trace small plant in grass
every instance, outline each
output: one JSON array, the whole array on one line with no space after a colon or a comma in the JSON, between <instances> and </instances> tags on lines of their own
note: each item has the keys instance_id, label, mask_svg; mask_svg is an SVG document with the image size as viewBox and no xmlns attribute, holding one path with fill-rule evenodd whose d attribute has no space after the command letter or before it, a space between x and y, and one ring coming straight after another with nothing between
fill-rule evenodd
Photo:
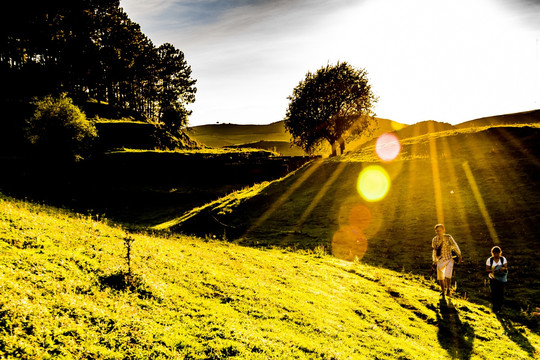
<instances>
[{"instance_id":1,"label":"small plant in grass","mask_svg":"<svg viewBox=\"0 0 540 360\"><path fill-rule=\"evenodd\" d=\"M132 247L133 243L135 240L131 235L127 235L124 239L124 243L126 251L126 258L125 256L127 267L127 275L130 280L132 277L131 257L132 251Z\"/></svg>"},{"instance_id":2,"label":"small plant in grass","mask_svg":"<svg viewBox=\"0 0 540 360\"><path fill-rule=\"evenodd\" d=\"M129 234L123 237L124 247L126 252L124 257L126 269L117 271L116 273L105 275L100 277L100 283L105 286L118 290L128 290L135 293L138 293L140 297L146 298L153 297L152 293L148 290L142 277L134 273L132 264L133 254L133 244L136 240Z\"/></svg>"}]
</instances>

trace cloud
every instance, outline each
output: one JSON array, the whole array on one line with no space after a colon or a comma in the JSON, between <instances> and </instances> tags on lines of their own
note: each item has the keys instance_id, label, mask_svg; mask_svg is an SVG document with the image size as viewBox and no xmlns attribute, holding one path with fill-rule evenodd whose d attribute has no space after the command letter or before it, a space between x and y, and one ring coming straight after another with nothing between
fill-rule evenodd
<instances>
[{"instance_id":1,"label":"cloud","mask_svg":"<svg viewBox=\"0 0 540 360\"><path fill-rule=\"evenodd\" d=\"M282 119L287 107L287 97L305 74L329 63L344 61L367 70L374 89L380 99L377 112L380 116L408 123L429 119L434 119L453 123L477 117L513 111L530 110L536 103L539 76L537 35L524 25L540 9L536 2L518 0L512 7L502 0L457 0L450 2L427 0L229 0L121 0L128 5L127 13L156 44L170 42L184 52L198 82L197 100L193 107L192 124L215 122L266 123Z\"/></svg>"}]
</instances>

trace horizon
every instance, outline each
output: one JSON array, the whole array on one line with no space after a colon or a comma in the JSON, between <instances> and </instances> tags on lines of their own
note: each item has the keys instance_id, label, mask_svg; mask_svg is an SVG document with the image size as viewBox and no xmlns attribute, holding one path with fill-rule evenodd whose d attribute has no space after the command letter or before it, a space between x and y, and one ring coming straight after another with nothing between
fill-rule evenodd
<instances>
[{"instance_id":1,"label":"horizon","mask_svg":"<svg viewBox=\"0 0 540 360\"><path fill-rule=\"evenodd\" d=\"M431 120L453 124L496 115L529 111L540 108L540 73L539 50L540 28L540 3L521 0L509 4L501 0L438 2L423 0L404 2L392 0L280 1L256 0L237 1L145 0L121 0L120 5L130 17L155 44L170 42L184 53L197 87L196 102L188 108L194 111L190 118L190 126L220 123L251 124L270 124L283 119L293 90L309 71L313 72L327 64L347 62L353 66L366 69L372 89L379 99L374 110L377 117L408 124Z\"/></svg>"},{"instance_id":2,"label":"horizon","mask_svg":"<svg viewBox=\"0 0 540 360\"><path fill-rule=\"evenodd\" d=\"M216 125L227 125L250 126L265 126L274 124L280 122L284 121L283 119L267 123L238 123L224 122L208 123L193 125L189 124L187 128L192 128L201 126ZM454 126L472 121L480 120L488 118L506 116L510 116L517 115L539 111L540 109L532 109L530 110L526 110L513 113L497 114L489 115L467 120L458 123L450 124ZM374 116L378 119L381 119L395 122L399 124L410 126L410 125L414 125L419 123L432 121L440 123L445 123L435 119L431 119L421 120L417 122L408 124L397 121L392 119L385 118L378 116Z\"/></svg>"}]
</instances>

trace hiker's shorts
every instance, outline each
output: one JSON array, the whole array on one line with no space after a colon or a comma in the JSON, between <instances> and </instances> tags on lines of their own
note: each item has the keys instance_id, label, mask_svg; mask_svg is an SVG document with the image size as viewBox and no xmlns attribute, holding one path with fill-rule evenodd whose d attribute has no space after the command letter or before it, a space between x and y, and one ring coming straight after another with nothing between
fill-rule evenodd
<instances>
[{"instance_id":1,"label":"hiker's shorts","mask_svg":"<svg viewBox=\"0 0 540 360\"><path fill-rule=\"evenodd\" d=\"M437 263L437 280L442 280L445 278L451 278L454 264L454 260L452 259L448 259L450 260L439 260Z\"/></svg>"}]
</instances>

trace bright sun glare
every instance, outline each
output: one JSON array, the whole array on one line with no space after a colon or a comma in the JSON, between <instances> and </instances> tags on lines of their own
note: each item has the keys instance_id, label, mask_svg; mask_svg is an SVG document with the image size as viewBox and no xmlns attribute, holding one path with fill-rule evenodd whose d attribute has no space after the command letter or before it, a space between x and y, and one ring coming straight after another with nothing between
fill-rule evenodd
<instances>
[{"instance_id":1,"label":"bright sun glare","mask_svg":"<svg viewBox=\"0 0 540 360\"><path fill-rule=\"evenodd\" d=\"M360 173L357 184L357 189L360 195L367 201L371 202L378 201L384 198L390 189L391 181L389 176L385 169L378 165L372 165L367 167Z\"/></svg>"}]
</instances>

